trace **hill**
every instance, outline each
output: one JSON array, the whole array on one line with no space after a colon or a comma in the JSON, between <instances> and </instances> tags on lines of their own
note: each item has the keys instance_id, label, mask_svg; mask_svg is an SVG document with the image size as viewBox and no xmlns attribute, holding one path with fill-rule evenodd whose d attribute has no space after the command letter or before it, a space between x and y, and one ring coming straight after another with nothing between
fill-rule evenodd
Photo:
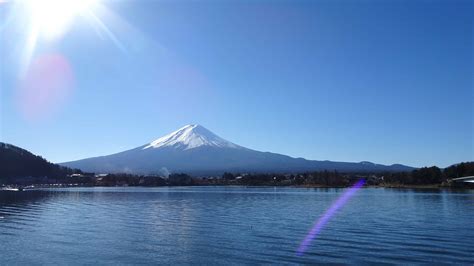
<instances>
[{"instance_id":1,"label":"hill","mask_svg":"<svg viewBox=\"0 0 474 266\"><path fill-rule=\"evenodd\" d=\"M21 178L32 177L37 177L60 178L77 171L55 164L49 162L40 156L35 155L26 150L13 145L0 142L0 180L4 180Z\"/></svg>"}]
</instances>

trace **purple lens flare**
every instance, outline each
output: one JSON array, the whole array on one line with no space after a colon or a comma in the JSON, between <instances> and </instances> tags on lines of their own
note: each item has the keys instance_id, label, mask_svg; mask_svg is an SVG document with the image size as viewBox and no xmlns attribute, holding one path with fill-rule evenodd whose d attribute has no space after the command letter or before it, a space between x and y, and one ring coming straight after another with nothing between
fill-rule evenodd
<instances>
[{"instance_id":1,"label":"purple lens flare","mask_svg":"<svg viewBox=\"0 0 474 266\"><path fill-rule=\"evenodd\" d=\"M314 238L316 238L323 228L336 213L340 209L344 206L365 183L365 179L361 179L356 182L353 186L347 189L326 211L317 221L309 232L308 234L302 242L297 250L297 255L299 256L303 255L308 248Z\"/></svg>"}]
</instances>

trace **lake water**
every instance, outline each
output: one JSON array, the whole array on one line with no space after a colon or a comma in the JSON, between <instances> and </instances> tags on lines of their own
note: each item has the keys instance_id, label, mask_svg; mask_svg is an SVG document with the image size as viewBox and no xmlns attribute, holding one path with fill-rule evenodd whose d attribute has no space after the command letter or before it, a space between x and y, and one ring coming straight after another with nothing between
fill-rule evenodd
<instances>
[{"instance_id":1,"label":"lake water","mask_svg":"<svg viewBox=\"0 0 474 266\"><path fill-rule=\"evenodd\" d=\"M337 198L343 193L345 189L334 189L215 187L165 187L161 188L81 188L15 192L0 191L0 264L118 264L232 264L301 263L386 263L390 264L423 263L456 263L470 265L474 264L474 191L406 190L375 188L365 188L358 191L354 196L327 224L302 256L296 255L296 250L314 223Z\"/></svg>"}]
</instances>

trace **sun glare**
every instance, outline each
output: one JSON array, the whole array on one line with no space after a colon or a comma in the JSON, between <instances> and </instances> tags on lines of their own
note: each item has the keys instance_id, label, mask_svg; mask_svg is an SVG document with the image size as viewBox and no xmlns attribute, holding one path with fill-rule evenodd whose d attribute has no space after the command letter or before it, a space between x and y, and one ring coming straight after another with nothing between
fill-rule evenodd
<instances>
[{"instance_id":1,"label":"sun glare","mask_svg":"<svg viewBox=\"0 0 474 266\"><path fill-rule=\"evenodd\" d=\"M9 2L15 7L10 9L10 17L15 19L11 23L16 23L22 33L21 38L22 46L19 53L19 69L18 78L23 79L28 72L31 62L48 48L55 47L54 45L62 41L66 33L73 30L73 23L78 25L81 23L92 28L91 32L96 33L99 37L111 40L113 44L122 50L125 50L116 36L109 26L115 23L129 30L129 25L113 12L106 7L107 0L13 0ZM1 3L6 0L0 0Z\"/></svg>"},{"instance_id":2,"label":"sun glare","mask_svg":"<svg viewBox=\"0 0 474 266\"><path fill-rule=\"evenodd\" d=\"M98 0L29 0L24 3L26 3L30 13L31 22L34 28L36 28L41 37L49 39L53 39L64 34L75 18L85 15L89 12L92 12L94 8L97 4Z\"/></svg>"}]
</instances>

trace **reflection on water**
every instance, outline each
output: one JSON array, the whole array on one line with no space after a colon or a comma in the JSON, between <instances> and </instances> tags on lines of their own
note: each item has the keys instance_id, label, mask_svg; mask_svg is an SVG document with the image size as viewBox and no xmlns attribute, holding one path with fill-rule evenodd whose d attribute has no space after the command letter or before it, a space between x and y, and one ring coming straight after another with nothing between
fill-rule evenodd
<instances>
[{"instance_id":1,"label":"reflection on water","mask_svg":"<svg viewBox=\"0 0 474 266\"><path fill-rule=\"evenodd\" d=\"M472 264L474 251L474 191L407 190L395 189L362 189L351 200L327 225L310 246L304 256L296 256L295 251L315 221L344 190L338 189L263 188L220 187L186 187L182 188L82 188L17 192L0 192L0 264L114 264L118 261L130 264L144 263L177 264L272 263L450 263Z\"/></svg>"}]
</instances>

